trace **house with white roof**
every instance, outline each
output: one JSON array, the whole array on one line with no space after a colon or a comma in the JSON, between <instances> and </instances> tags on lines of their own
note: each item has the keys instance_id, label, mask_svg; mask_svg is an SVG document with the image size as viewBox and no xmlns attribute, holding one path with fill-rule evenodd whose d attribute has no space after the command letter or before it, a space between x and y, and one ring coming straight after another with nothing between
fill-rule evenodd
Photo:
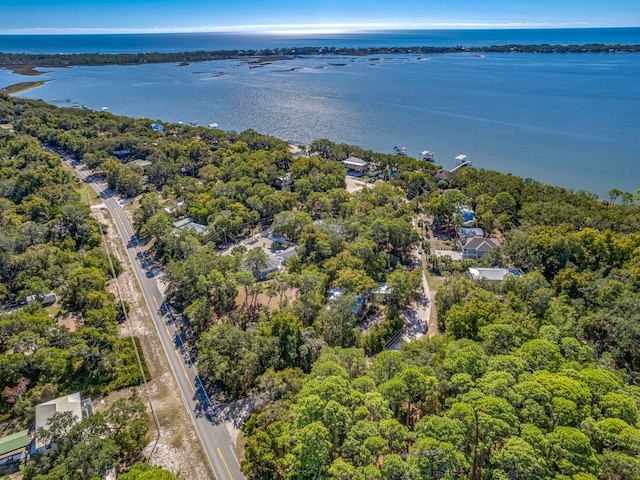
<instances>
[{"instance_id":1,"label":"house with white roof","mask_svg":"<svg viewBox=\"0 0 640 480\"><path fill-rule=\"evenodd\" d=\"M498 268L469 268L468 271L469 277L473 280L501 281L510 276L520 277L525 274L519 269Z\"/></svg>"},{"instance_id":2,"label":"house with white roof","mask_svg":"<svg viewBox=\"0 0 640 480\"><path fill-rule=\"evenodd\" d=\"M368 162L359 158L351 156L341 162L348 170L353 172L362 173L366 172L368 166Z\"/></svg>"},{"instance_id":3,"label":"house with white roof","mask_svg":"<svg viewBox=\"0 0 640 480\"><path fill-rule=\"evenodd\" d=\"M65 412L71 412L76 422L80 422L83 417L90 416L92 413L91 399L82 400L80 392L70 394L37 405L35 413L36 419L35 428L36 426L35 451L45 452L50 445L38 434L43 430L48 430L52 417L57 414Z\"/></svg>"}]
</instances>

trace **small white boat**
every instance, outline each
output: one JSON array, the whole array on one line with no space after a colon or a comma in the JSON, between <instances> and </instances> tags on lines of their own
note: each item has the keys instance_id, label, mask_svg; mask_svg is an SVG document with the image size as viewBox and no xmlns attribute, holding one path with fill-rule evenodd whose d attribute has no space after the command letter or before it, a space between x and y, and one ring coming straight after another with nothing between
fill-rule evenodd
<instances>
[{"instance_id":1,"label":"small white boat","mask_svg":"<svg viewBox=\"0 0 640 480\"><path fill-rule=\"evenodd\" d=\"M208 126L210 128L218 128L218 123L212 122L214 123L209 123Z\"/></svg>"},{"instance_id":2,"label":"small white boat","mask_svg":"<svg viewBox=\"0 0 640 480\"><path fill-rule=\"evenodd\" d=\"M195 121L191 121L190 124L190 125L194 127L198 126L198 122L194 120Z\"/></svg>"},{"instance_id":3,"label":"small white boat","mask_svg":"<svg viewBox=\"0 0 640 480\"><path fill-rule=\"evenodd\" d=\"M107 111L108 109L108 107L104 106L102 108L101 106L101 111Z\"/></svg>"}]
</instances>

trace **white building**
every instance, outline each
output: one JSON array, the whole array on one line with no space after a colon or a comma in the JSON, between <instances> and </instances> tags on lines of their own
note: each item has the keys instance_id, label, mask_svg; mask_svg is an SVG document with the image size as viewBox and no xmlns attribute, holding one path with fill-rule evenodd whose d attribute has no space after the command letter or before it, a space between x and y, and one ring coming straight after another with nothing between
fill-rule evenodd
<instances>
[{"instance_id":1,"label":"white building","mask_svg":"<svg viewBox=\"0 0 640 480\"><path fill-rule=\"evenodd\" d=\"M368 162L359 158L351 156L353 157L349 157L341 162L348 170L357 172L362 173L366 171L368 167Z\"/></svg>"},{"instance_id":2,"label":"white building","mask_svg":"<svg viewBox=\"0 0 640 480\"><path fill-rule=\"evenodd\" d=\"M71 412L76 422L80 422L83 417L91 415L92 411L90 398L83 402L81 398L80 391L72 394L65 396L40 404L36 406L36 428L35 447L36 451L45 451L49 445L39 437L40 429L48 430L51 419L54 415L64 412Z\"/></svg>"},{"instance_id":3,"label":"white building","mask_svg":"<svg viewBox=\"0 0 640 480\"><path fill-rule=\"evenodd\" d=\"M476 280L501 281L510 275L520 277L524 275L522 271L517 269L497 268L468 268L469 276L472 280Z\"/></svg>"}]
</instances>

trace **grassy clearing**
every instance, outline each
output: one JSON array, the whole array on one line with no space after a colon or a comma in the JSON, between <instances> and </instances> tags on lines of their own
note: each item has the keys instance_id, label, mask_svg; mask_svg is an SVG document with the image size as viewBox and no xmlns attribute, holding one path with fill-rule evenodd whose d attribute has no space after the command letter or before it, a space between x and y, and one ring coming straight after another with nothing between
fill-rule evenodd
<instances>
[{"instance_id":1,"label":"grassy clearing","mask_svg":"<svg viewBox=\"0 0 640 480\"><path fill-rule=\"evenodd\" d=\"M61 310L61 306L58 302L54 304L49 306L44 308L44 309L51 317L55 317Z\"/></svg>"},{"instance_id":2,"label":"grassy clearing","mask_svg":"<svg viewBox=\"0 0 640 480\"><path fill-rule=\"evenodd\" d=\"M87 184L83 183L79 189L81 196L82 200L90 206L98 205L102 203L102 200L91 186Z\"/></svg>"}]
</instances>

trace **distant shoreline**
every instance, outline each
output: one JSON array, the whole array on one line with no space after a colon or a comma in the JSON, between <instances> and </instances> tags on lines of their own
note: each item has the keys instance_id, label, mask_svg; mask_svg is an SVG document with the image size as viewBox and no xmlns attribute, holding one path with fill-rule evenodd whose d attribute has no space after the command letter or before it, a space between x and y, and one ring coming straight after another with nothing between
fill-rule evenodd
<instances>
[{"instance_id":1,"label":"distant shoreline","mask_svg":"<svg viewBox=\"0 0 640 480\"><path fill-rule=\"evenodd\" d=\"M181 67L190 63L217 60L244 59L255 65L293 57L317 55L358 56L393 54L412 54L493 53L529 53L556 54L605 53L609 54L628 53L640 53L640 44L631 44L627 45L611 44L556 45L544 44L507 44L478 47L466 47L462 46L448 47L423 46L407 47L362 47L358 48L336 47L300 47L248 50L191 51L175 53L102 54L98 53L58 54L28 54L0 53L0 67L10 69L15 73L23 75L38 75L44 73L33 69L37 67L55 68L60 67L118 65L124 66L160 63L178 63Z\"/></svg>"}]
</instances>

